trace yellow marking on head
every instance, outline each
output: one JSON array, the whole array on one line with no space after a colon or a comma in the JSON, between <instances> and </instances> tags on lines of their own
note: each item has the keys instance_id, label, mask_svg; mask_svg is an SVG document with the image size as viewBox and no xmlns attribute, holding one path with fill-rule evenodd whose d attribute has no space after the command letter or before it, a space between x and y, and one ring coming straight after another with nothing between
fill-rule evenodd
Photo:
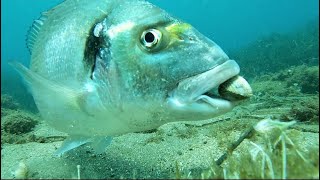
<instances>
[{"instance_id":1,"label":"yellow marking on head","mask_svg":"<svg viewBox=\"0 0 320 180\"><path fill-rule=\"evenodd\" d=\"M192 27L190 24L184 23L175 23L170 25L165 28L169 33L171 37L177 39L181 40L181 39L180 35Z\"/></svg>"}]
</instances>

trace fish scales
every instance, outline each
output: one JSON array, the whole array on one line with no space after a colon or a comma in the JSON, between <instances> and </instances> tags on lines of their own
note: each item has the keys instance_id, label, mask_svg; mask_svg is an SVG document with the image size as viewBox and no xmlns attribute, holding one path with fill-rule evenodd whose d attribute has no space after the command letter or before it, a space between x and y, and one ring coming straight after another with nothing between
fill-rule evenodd
<instances>
[{"instance_id":1,"label":"fish scales","mask_svg":"<svg viewBox=\"0 0 320 180\"><path fill-rule=\"evenodd\" d=\"M110 1L96 1L92 3L94 1L87 1L79 0L81 1L67 0L46 13L47 18L42 26L34 45L31 55L31 61L30 68L31 70L40 74L46 78L63 83L70 84L70 82L77 82L83 80L87 73L89 67L85 67L84 60L84 53L78 53L83 52L86 47L86 42L90 32L89 30L93 27L96 22L106 17L111 5ZM55 48L55 52L51 50Z\"/></svg>"}]
</instances>

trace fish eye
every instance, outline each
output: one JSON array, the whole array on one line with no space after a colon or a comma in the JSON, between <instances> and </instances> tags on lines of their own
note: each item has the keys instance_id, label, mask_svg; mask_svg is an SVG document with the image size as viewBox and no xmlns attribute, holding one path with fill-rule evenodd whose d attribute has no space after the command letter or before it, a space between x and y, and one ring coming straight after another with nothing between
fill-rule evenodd
<instances>
[{"instance_id":1,"label":"fish eye","mask_svg":"<svg viewBox=\"0 0 320 180\"><path fill-rule=\"evenodd\" d=\"M150 29L145 31L144 31L141 36L141 41L142 45L148 49L151 49L155 47L160 41L162 37L162 33L158 30L154 29Z\"/></svg>"}]
</instances>

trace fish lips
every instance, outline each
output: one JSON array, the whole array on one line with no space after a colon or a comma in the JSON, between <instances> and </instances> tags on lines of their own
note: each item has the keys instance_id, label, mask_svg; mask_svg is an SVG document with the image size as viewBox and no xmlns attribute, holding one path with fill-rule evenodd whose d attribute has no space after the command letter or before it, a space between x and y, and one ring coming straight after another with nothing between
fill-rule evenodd
<instances>
[{"instance_id":1,"label":"fish lips","mask_svg":"<svg viewBox=\"0 0 320 180\"><path fill-rule=\"evenodd\" d=\"M224 89L226 92L231 87L237 87L232 89L234 95L243 94L244 99L252 93L250 85L247 83L242 83L238 78L234 78L240 73L240 69L237 63L233 60L228 60L221 64L203 73L190 77L179 82L178 86L169 94L167 101L171 109L178 111L187 112L201 113L205 115L213 116L221 114L231 110L238 101L234 99L230 98L226 98L207 92L211 92L214 88ZM228 85L225 89L224 86L220 88L218 87L224 84L226 81ZM245 93L242 92L244 89L249 91ZM224 93L230 96L231 93ZM242 77L241 81L242 80L246 81ZM232 84L233 86L229 85Z\"/></svg>"}]
</instances>

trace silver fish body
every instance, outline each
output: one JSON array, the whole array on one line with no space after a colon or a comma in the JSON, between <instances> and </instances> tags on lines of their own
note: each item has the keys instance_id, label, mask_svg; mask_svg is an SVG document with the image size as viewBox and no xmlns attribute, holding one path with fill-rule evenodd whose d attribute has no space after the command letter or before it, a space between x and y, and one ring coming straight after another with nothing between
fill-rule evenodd
<instances>
[{"instance_id":1,"label":"silver fish body","mask_svg":"<svg viewBox=\"0 0 320 180\"><path fill-rule=\"evenodd\" d=\"M143 131L156 128L163 124L174 121L202 120L211 118L229 111L234 107L234 102L225 99L207 96L207 92L239 74L240 69L237 63L229 58L219 46L203 35L190 25L174 18L159 8L143 0L67 0L45 13L34 25L29 37L28 44L31 51L31 59L30 70L18 64L14 65L24 77L30 88L40 113L49 124L59 130L73 135L86 136L112 136L132 132ZM237 94L237 89L232 89L233 93ZM246 88L251 88L245 83Z\"/></svg>"}]
</instances>

